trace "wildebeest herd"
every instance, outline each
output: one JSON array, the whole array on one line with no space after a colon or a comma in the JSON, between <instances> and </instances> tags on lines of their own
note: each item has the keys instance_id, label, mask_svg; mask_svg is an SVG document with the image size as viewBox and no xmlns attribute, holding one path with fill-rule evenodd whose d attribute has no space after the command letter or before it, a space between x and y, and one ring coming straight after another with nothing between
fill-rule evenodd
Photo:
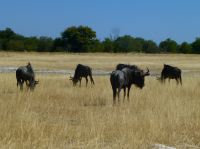
<instances>
[{"instance_id":1,"label":"wildebeest herd","mask_svg":"<svg viewBox=\"0 0 200 149\"><path fill-rule=\"evenodd\" d=\"M144 87L145 83L145 77L150 75L150 73L148 67L146 71L145 71L139 68L138 66L134 65L122 64L118 64L115 69L110 75L110 82L112 87L113 95L113 103L114 105L116 101L116 97L117 95L119 101L119 97L121 89L125 90L124 91L124 98L125 100L126 92L126 88L127 90L127 98L129 101L129 95L130 89L132 85L133 84L141 89ZM39 80L35 81L35 74L30 62L25 66L20 66L16 71L17 87L18 85L20 86L20 90L23 90L23 86L24 82L25 82L28 89L33 90L34 90L35 86L39 83ZM86 87L88 83L88 75L93 86L95 84L94 80L92 76L92 69L88 66L80 64L78 64L75 70L74 76L72 78L71 75L69 81L70 79L75 87L78 82L81 87L81 82L82 78L86 78ZM179 68L164 64L164 66L162 70L161 75L158 79L159 80L163 83L165 83L165 79L175 79L178 85L180 83L182 86L182 82L181 71Z\"/></svg>"}]
</instances>

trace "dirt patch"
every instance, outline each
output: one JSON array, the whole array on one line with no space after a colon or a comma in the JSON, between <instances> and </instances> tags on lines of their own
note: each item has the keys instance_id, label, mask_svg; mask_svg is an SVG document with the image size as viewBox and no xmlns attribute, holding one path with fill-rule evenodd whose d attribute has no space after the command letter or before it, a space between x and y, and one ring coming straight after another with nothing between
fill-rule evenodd
<instances>
[{"instance_id":1,"label":"dirt patch","mask_svg":"<svg viewBox=\"0 0 200 149\"><path fill-rule=\"evenodd\" d=\"M69 74L73 75L74 74L74 70L71 69L63 70L62 69L58 70L59 69L52 70L44 68L42 69L35 69L35 73L40 74L44 74L42 75L49 74L54 74L67 75L71 75ZM17 68L18 67L0 67L0 73L15 73ZM93 75L96 76L104 76L111 75L109 74L113 71L98 70L94 70L93 68ZM188 70L182 70L183 75L199 76L200 75L200 71L197 70L197 71L186 69ZM160 76L160 71L156 69L155 70L151 70L150 72L151 76Z\"/></svg>"}]
</instances>

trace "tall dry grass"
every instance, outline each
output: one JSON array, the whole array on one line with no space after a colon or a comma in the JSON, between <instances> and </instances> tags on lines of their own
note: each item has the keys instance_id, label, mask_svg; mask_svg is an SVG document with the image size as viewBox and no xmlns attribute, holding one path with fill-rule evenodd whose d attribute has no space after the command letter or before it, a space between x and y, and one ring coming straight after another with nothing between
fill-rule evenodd
<instances>
[{"instance_id":1,"label":"tall dry grass","mask_svg":"<svg viewBox=\"0 0 200 149\"><path fill-rule=\"evenodd\" d=\"M164 63L171 64L179 67L184 70L189 70L196 71L200 72L200 55L172 54L135 54L131 53L123 54L119 54L97 53L76 54L62 53L28 53L24 52L20 53L12 52L0 52L0 66L12 66L16 67L27 64L28 61L30 61L34 68L41 69L41 68L50 69L75 69L76 65L79 63L85 64L91 66L95 70L105 70L109 71L113 70L118 63L124 63L135 64L143 68L149 67L151 70L158 71L162 68Z\"/></svg>"},{"instance_id":2,"label":"tall dry grass","mask_svg":"<svg viewBox=\"0 0 200 149\"><path fill-rule=\"evenodd\" d=\"M159 83L154 77L146 77L145 87L141 90L132 86L130 96L130 102L126 101L112 107L112 93L108 76L102 77L94 77L96 84L93 88L89 85L86 89L84 79L81 87L73 87L71 83L65 76L59 75L39 75L40 84L36 88L34 92L27 91L25 87L21 93L16 86L15 74L9 74L0 74L0 148L22 149L23 148L85 148L89 149L102 148L128 148L135 149L146 148L149 144L160 143L178 147L183 144L200 145L200 77L183 77L183 86L177 86L174 80L169 83L167 81L165 85Z\"/></svg>"}]
</instances>

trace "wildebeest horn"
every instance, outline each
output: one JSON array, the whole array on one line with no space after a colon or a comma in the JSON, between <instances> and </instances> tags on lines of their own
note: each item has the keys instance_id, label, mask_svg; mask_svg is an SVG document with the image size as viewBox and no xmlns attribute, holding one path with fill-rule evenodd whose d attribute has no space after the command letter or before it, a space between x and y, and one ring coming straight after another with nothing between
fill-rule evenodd
<instances>
[{"instance_id":1,"label":"wildebeest horn","mask_svg":"<svg viewBox=\"0 0 200 149\"><path fill-rule=\"evenodd\" d=\"M36 83L34 84L38 84L39 82L39 80L38 80L34 82Z\"/></svg>"},{"instance_id":2,"label":"wildebeest horn","mask_svg":"<svg viewBox=\"0 0 200 149\"><path fill-rule=\"evenodd\" d=\"M69 81L70 80L74 79L73 78L70 73Z\"/></svg>"},{"instance_id":3,"label":"wildebeest horn","mask_svg":"<svg viewBox=\"0 0 200 149\"><path fill-rule=\"evenodd\" d=\"M144 75L146 76L150 75L148 67L147 69L146 67L147 71Z\"/></svg>"}]
</instances>

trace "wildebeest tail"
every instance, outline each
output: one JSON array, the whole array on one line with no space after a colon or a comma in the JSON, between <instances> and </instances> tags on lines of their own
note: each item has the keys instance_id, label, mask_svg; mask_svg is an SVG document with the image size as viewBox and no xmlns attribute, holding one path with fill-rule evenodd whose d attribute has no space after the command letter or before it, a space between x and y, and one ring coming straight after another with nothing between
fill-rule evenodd
<instances>
[{"instance_id":1,"label":"wildebeest tail","mask_svg":"<svg viewBox=\"0 0 200 149\"><path fill-rule=\"evenodd\" d=\"M19 68L16 72L16 73L17 86L18 86L20 82L21 85L21 81L20 76L22 72L21 68L20 70Z\"/></svg>"},{"instance_id":2,"label":"wildebeest tail","mask_svg":"<svg viewBox=\"0 0 200 149\"><path fill-rule=\"evenodd\" d=\"M118 84L118 76L115 76L113 72L112 72L110 76L110 80L112 88L117 88Z\"/></svg>"}]
</instances>

